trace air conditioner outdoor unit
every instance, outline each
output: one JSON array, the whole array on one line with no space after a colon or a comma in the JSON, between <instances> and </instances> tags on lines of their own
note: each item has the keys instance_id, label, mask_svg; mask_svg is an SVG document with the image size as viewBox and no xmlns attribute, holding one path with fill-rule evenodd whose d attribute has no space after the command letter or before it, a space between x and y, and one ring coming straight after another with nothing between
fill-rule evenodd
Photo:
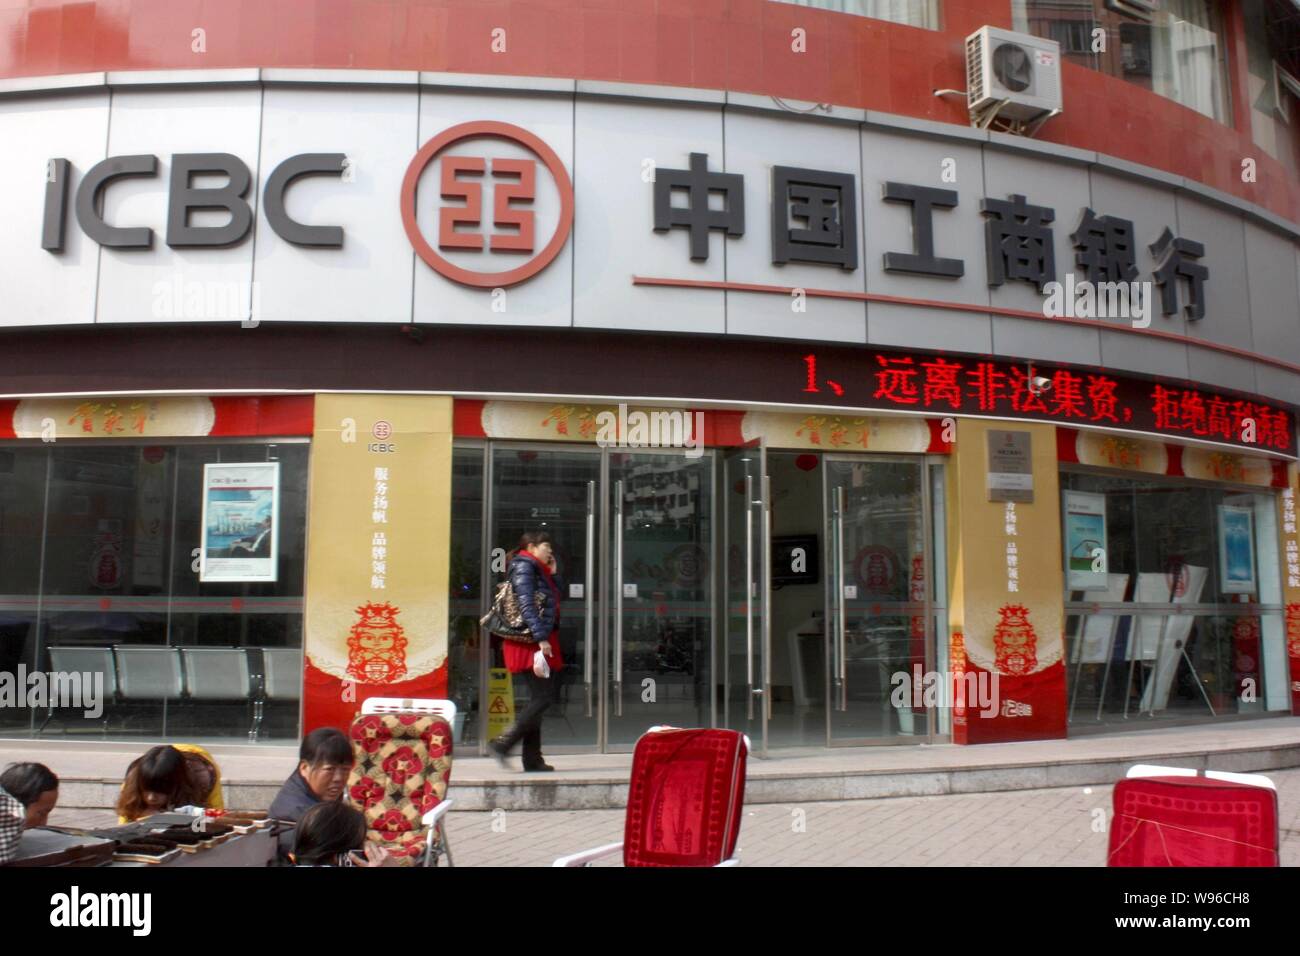
<instances>
[{"instance_id":1,"label":"air conditioner outdoor unit","mask_svg":"<svg viewBox=\"0 0 1300 956\"><path fill-rule=\"evenodd\" d=\"M1060 113L1062 106L1060 46L1056 41L993 27L986 26L966 38L966 51L968 106L973 119L985 119L979 125L987 126L994 116L1004 120L1025 122Z\"/></svg>"}]
</instances>

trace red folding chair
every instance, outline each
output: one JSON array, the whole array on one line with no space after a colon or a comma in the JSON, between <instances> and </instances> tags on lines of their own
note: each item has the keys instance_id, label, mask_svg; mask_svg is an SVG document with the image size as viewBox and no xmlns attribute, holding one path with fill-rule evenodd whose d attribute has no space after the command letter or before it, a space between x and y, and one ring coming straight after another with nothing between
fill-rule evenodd
<instances>
[{"instance_id":1,"label":"red folding chair","mask_svg":"<svg viewBox=\"0 0 1300 956\"><path fill-rule=\"evenodd\" d=\"M559 858L552 864L557 867L589 866L593 861L622 852L624 866L650 867L735 866L740 862L735 850L742 817L748 738L736 731L721 729L683 729L654 727L640 738L635 748L630 780L624 840Z\"/></svg>"},{"instance_id":2,"label":"red folding chair","mask_svg":"<svg viewBox=\"0 0 1300 956\"><path fill-rule=\"evenodd\" d=\"M1131 768L1125 779L1116 784L1113 797L1114 814L1109 839L1107 866L1164 866L1233 867L1278 866L1280 842L1277 794L1274 783L1262 775L1206 771L1203 775L1193 769L1140 765Z\"/></svg>"}]
</instances>

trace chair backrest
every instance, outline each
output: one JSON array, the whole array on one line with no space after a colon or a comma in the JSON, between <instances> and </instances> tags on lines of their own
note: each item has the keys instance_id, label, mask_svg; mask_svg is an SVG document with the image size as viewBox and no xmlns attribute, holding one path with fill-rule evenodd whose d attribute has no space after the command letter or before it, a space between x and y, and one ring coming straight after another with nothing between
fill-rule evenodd
<instances>
[{"instance_id":1,"label":"chair backrest","mask_svg":"<svg viewBox=\"0 0 1300 956\"><path fill-rule=\"evenodd\" d=\"M629 866L714 866L733 856L741 823L748 747L746 738L738 732L724 729L693 729L655 728L640 738L634 751L624 835L624 865Z\"/></svg>"},{"instance_id":2,"label":"chair backrest","mask_svg":"<svg viewBox=\"0 0 1300 956\"><path fill-rule=\"evenodd\" d=\"M117 691L117 678L112 649L107 647L66 647L52 646L48 648L51 668L54 672L91 674L103 673L104 693L109 697L114 697Z\"/></svg>"},{"instance_id":3,"label":"chair backrest","mask_svg":"<svg viewBox=\"0 0 1300 956\"><path fill-rule=\"evenodd\" d=\"M179 649L175 647L151 646L119 646L113 648L117 663L119 687L122 697L126 699L164 699L181 697L184 689L183 675Z\"/></svg>"},{"instance_id":4,"label":"chair backrest","mask_svg":"<svg viewBox=\"0 0 1300 956\"><path fill-rule=\"evenodd\" d=\"M1201 775L1200 771L1190 768L1183 768L1154 765L1138 764L1130 768L1126 774L1126 778L1155 777L1196 777ZM1261 774L1248 774L1210 770L1205 770L1203 776L1209 779L1227 781L1264 788L1276 791L1276 786L1271 779Z\"/></svg>"},{"instance_id":5,"label":"chair backrest","mask_svg":"<svg viewBox=\"0 0 1300 956\"><path fill-rule=\"evenodd\" d=\"M197 699L248 699L251 691L250 675L246 652L241 648L181 648L189 697Z\"/></svg>"},{"instance_id":6,"label":"chair backrest","mask_svg":"<svg viewBox=\"0 0 1300 956\"><path fill-rule=\"evenodd\" d=\"M348 780L347 795L351 803L363 812L368 823L368 839L383 846L403 862L412 862L422 849L423 841L414 838L423 831L422 817L444 800L449 786L453 752L451 723L436 714L398 713L362 714L353 719L349 733L356 761Z\"/></svg>"},{"instance_id":7,"label":"chair backrest","mask_svg":"<svg viewBox=\"0 0 1300 956\"><path fill-rule=\"evenodd\" d=\"M450 725L454 726L458 708L453 701L444 699L423 699L371 697L362 702L361 714L367 715L399 713L441 716Z\"/></svg>"},{"instance_id":8,"label":"chair backrest","mask_svg":"<svg viewBox=\"0 0 1300 956\"><path fill-rule=\"evenodd\" d=\"M1209 771L1202 777L1194 770L1138 764L1115 786L1113 801L1114 815L1109 836L1107 866L1278 866L1280 841L1277 794L1272 782L1263 776Z\"/></svg>"},{"instance_id":9,"label":"chair backrest","mask_svg":"<svg viewBox=\"0 0 1300 956\"><path fill-rule=\"evenodd\" d=\"M267 700L301 700L303 674L303 652L299 649L262 647L265 696Z\"/></svg>"}]
</instances>

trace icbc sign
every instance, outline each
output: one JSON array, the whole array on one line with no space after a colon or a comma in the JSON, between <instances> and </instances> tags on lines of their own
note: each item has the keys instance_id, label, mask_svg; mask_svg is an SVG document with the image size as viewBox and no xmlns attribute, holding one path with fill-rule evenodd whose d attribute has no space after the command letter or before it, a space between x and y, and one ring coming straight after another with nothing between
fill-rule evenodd
<instances>
[{"instance_id":1,"label":"icbc sign","mask_svg":"<svg viewBox=\"0 0 1300 956\"><path fill-rule=\"evenodd\" d=\"M446 278L471 286L494 288L516 284L538 273L555 258L568 238L574 215L573 187L562 161L542 139L517 126L501 122L481 121L459 124L432 138L415 156L405 174L400 197L404 228L418 256ZM180 153L172 155L166 230L166 245L175 248L229 247L242 243L252 231L255 214L248 201L254 174L240 158L226 153ZM70 188L73 166L66 158L52 158L48 164L41 247L54 254L63 253L70 198L78 224L88 237L101 245L121 250L146 250L153 246L154 230L148 226L111 224L104 219L104 195L116 182L129 177L157 177L160 162L153 154L108 157L85 172L74 194ZM306 176L334 176L346 180L350 163L343 152L293 155L275 167L265 181L262 210L271 229L284 240L298 246L336 248L344 244L344 227L303 223L288 216L285 197L292 184ZM435 181L442 201L436 208L437 251L421 231L417 204L422 175L433 165L441 167ZM199 210L224 212L230 219L221 225L197 225L190 217ZM220 186L199 186L196 178L216 175L226 179ZM485 155L475 152L494 142L502 145ZM537 249L541 231L546 233L546 242ZM504 258L506 268L490 269Z\"/></svg>"},{"instance_id":2,"label":"icbc sign","mask_svg":"<svg viewBox=\"0 0 1300 956\"><path fill-rule=\"evenodd\" d=\"M573 188L560 158L541 139L519 127L501 122L477 121L451 127L426 143L409 165L402 186L401 205L404 228L419 257L439 273L456 282L484 288L505 287L530 278L548 265L562 249L573 223ZM420 181L428 166L440 162L439 191L443 202L437 210L437 250L420 229L417 204ZM537 212L533 207L538 195L538 160L559 198L558 220L544 245L537 251ZM530 255L524 263L502 270L476 269L448 257L459 250L481 254ZM532 155L523 158L474 154L467 146L471 140L506 141ZM485 193L490 189L491 228L484 221Z\"/></svg>"}]
</instances>

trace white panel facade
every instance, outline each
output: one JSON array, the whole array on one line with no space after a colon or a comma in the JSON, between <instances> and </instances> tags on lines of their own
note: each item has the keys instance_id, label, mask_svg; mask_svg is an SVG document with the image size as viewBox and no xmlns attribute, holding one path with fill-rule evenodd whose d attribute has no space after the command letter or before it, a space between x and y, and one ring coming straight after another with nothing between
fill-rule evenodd
<instances>
[{"instance_id":1,"label":"white panel facade","mask_svg":"<svg viewBox=\"0 0 1300 956\"><path fill-rule=\"evenodd\" d=\"M399 197L402 178L417 148L418 98L415 88L400 90L373 88L335 90L273 85L267 87L263 106L261 164L263 186L280 162L302 153L345 153L349 159L346 176L310 175L296 179L284 194L287 215L307 225L343 227L344 236L342 248L304 247L287 242L274 232L264 216L258 220L254 272L258 320L282 320L409 323L411 319L414 252L402 226Z\"/></svg>"},{"instance_id":2,"label":"white panel facade","mask_svg":"<svg viewBox=\"0 0 1300 956\"><path fill-rule=\"evenodd\" d=\"M75 324L93 322L100 248L78 229L73 212L76 188L84 172L103 158L109 115L107 92L28 99L12 99L0 104L0 198L0 246L0 326ZM65 217L65 245L61 252L46 251L40 244L49 160L62 157L71 163Z\"/></svg>"},{"instance_id":3,"label":"white panel facade","mask_svg":"<svg viewBox=\"0 0 1300 956\"><path fill-rule=\"evenodd\" d=\"M99 322L136 323L154 321L237 321L247 316L251 305L253 244L249 239L228 248L169 248L166 244L168 195L173 153L232 153L248 166L253 178L246 199L256 215L259 200L258 151L261 91L256 87L122 90L114 91L107 155L152 154L159 158L156 177L127 177L114 182L103 191L104 219L119 227L146 226L155 231L151 249L102 249L97 316ZM190 225L221 225L229 219L226 213L205 211L190 215ZM220 186L222 177L196 177L195 185Z\"/></svg>"},{"instance_id":4,"label":"white panel facade","mask_svg":"<svg viewBox=\"0 0 1300 956\"><path fill-rule=\"evenodd\" d=\"M726 280L724 243L735 242L715 230L709 237L709 259L697 262L690 259L688 230L680 228L654 233L652 170L656 168L688 169L691 152L707 153L709 171L723 171L722 112L719 106L648 106L579 99L576 106L575 139L579 161L575 179L579 199L575 223L574 324L581 327L715 333L725 332L724 292L716 290L632 287L633 275L718 282Z\"/></svg>"},{"instance_id":5,"label":"white panel facade","mask_svg":"<svg viewBox=\"0 0 1300 956\"><path fill-rule=\"evenodd\" d=\"M552 262L533 277L494 294L493 288L479 288L450 280L416 258L413 322L484 325L568 326L572 321L573 240L571 236ZM420 146L450 127L473 121L494 121L515 125L540 138L558 155L571 179L573 167L573 102L570 97L509 95L423 88L420 95ZM421 178L417 204L420 229L431 245L457 266L477 272L505 271L525 262L530 254L439 250L438 245L438 169L430 166ZM552 235L559 215L559 192L541 161L536 162L536 201L517 207L535 212L535 252L540 252ZM450 154L518 159L537 159L532 152L501 139L468 140L449 150ZM494 176L477 177L483 186L482 232L486 238L496 231L491 227ZM412 147L407 161L416 154Z\"/></svg>"},{"instance_id":6,"label":"white panel facade","mask_svg":"<svg viewBox=\"0 0 1300 956\"><path fill-rule=\"evenodd\" d=\"M859 137L857 126L793 120L728 110L725 120L726 171L745 176L746 232L742 239L729 239L726 245L727 279L732 282L757 282L795 288L864 292L863 243L860 201L861 180ZM857 269L849 270L836 265L793 261L780 264L773 263L772 204L785 198L773 196L773 169L776 165L852 175L855 181L855 215L854 234L858 262ZM866 342L866 306L859 301L805 295L801 303L803 312L795 312L796 296L727 291L727 332L735 334L861 343ZM789 225L797 229L804 224L796 220Z\"/></svg>"},{"instance_id":7,"label":"white panel facade","mask_svg":"<svg viewBox=\"0 0 1300 956\"><path fill-rule=\"evenodd\" d=\"M1210 389L1246 391L1293 403L1300 392L1300 373L1157 335L1132 332L1130 316L1099 316L1083 326L978 311L991 306L1045 315L1044 298L1030 282L1013 279L989 289L981 201L1023 193L1031 204L1051 206L1055 279L1083 278L1072 239L1083 208L1133 221L1138 281L1149 282L1156 263L1149 247L1165 228L1204 245L1206 317L1197 322L1153 308L1150 330L1300 363L1300 245L1248 216L1185 190L1099 165L954 137L783 114L713 100L650 99L655 90L567 93L562 84L529 91L416 85L414 76L391 75L381 84L287 82L112 86L95 91L0 95L0 282L3 326L212 321L262 320L550 327L739 335L934 350L1034 361L1041 369L1072 364L1201 383ZM443 274L417 255L402 223L401 182L421 146L448 128L479 120L517 125L553 149L574 189L573 229L550 264L522 282L477 288ZM857 197L858 268L773 259L773 169L777 165L853 175ZM250 168L253 229L233 247L172 248L166 237L172 156L192 152L232 153ZM504 272L542 251L559 219L561 191L540 162L533 200L514 204L535 214L534 252L446 250L439 245L439 211L459 202L440 195L441 162L448 155L536 159L518 143L483 136L444 151L421 177L415 215L421 234L452 264L481 273ZM654 231L655 171L689 168L691 153L705 153L709 172L743 176L746 217L742 238L709 230L707 259L692 260L688 228ZM343 227L343 248L298 247L274 234L260 207L267 177L285 158L313 152L346 154L348 176L302 176L287 191L287 213L304 224ZM108 156L156 155L157 175L117 179L103 192L103 217L110 225L153 229L151 249L102 248L83 233L74 215L77 188L89 169ZM958 279L883 270L884 254L914 252L910 205L882 199L884 182L956 190L958 206L933 212L934 255L964 262ZM40 248L47 162L60 156L71 162L63 252ZM904 302L871 302L809 296L798 313L789 295L706 287L730 283L895 296ZM493 216L498 179L488 172L482 184L481 235L509 235ZM225 212L198 211L192 225L220 225ZM636 275L685 286L633 285ZM936 308L926 302L969 305L973 311ZM220 186L220 178L200 177L195 186Z\"/></svg>"},{"instance_id":8,"label":"white panel facade","mask_svg":"<svg viewBox=\"0 0 1300 956\"><path fill-rule=\"evenodd\" d=\"M863 171L861 191L866 240L867 291L877 294L965 304L987 305L988 295L979 202L983 194L983 168L980 148L965 143L891 133L873 129L861 132ZM868 307L868 333L871 344L960 350L984 355L992 350L991 321L987 314L872 301ZM884 254L915 252L911 204L882 200L882 189L889 182L955 191L958 195L957 207L932 211L933 250L936 257L963 260L963 274L959 277L919 276L913 273L887 272L884 268Z\"/></svg>"}]
</instances>

